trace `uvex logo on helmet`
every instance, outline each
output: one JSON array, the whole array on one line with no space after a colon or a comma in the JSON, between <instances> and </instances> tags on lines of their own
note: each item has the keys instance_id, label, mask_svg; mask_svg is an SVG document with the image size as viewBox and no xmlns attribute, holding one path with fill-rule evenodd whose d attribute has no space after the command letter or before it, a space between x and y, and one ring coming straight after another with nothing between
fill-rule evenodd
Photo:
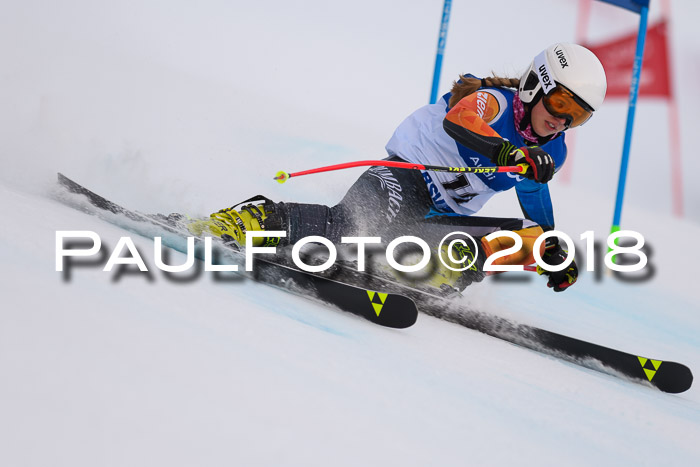
<instances>
[{"instance_id":1,"label":"uvex logo on helmet","mask_svg":"<svg viewBox=\"0 0 700 467\"><path fill-rule=\"evenodd\" d=\"M540 77L541 82L544 88L545 95L547 94L549 89L554 86L554 84L547 71L546 67L543 63L538 70Z\"/></svg>"},{"instance_id":2,"label":"uvex logo on helmet","mask_svg":"<svg viewBox=\"0 0 700 467\"><path fill-rule=\"evenodd\" d=\"M565 55L563 50L559 49L555 49L556 56L557 56L562 69L568 66L568 63Z\"/></svg>"},{"instance_id":3,"label":"uvex logo on helmet","mask_svg":"<svg viewBox=\"0 0 700 467\"><path fill-rule=\"evenodd\" d=\"M540 90L550 93L560 84L578 97L594 110L598 109L603 102L606 93L607 83L604 69L600 61L593 52L578 44L564 43L556 43L536 55L521 77L519 88L519 98L525 104L531 104L539 95Z\"/></svg>"}]
</instances>

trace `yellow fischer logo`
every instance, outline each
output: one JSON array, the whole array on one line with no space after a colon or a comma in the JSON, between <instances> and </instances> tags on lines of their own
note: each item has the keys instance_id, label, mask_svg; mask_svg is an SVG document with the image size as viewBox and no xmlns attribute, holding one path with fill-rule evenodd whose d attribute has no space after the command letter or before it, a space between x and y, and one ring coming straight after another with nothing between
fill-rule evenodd
<instances>
[{"instance_id":1,"label":"yellow fischer logo","mask_svg":"<svg viewBox=\"0 0 700 467\"><path fill-rule=\"evenodd\" d=\"M663 362L656 360L652 360L642 357L638 356L639 361L649 381L653 381L652 380L659 368Z\"/></svg>"},{"instance_id":2,"label":"yellow fischer logo","mask_svg":"<svg viewBox=\"0 0 700 467\"><path fill-rule=\"evenodd\" d=\"M387 293L381 293L367 290L368 296L377 316L379 316L388 295Z\"/></svg>"}]
</instances>

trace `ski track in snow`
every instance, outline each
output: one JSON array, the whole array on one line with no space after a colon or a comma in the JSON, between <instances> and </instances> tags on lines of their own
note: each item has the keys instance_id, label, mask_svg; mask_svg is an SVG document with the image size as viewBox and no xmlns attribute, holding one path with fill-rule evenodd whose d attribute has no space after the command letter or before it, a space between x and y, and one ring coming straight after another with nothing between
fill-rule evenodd
<instances>
[{"instance_id":1,"label":"ski track in snow","mask_svg":"<svg viewBox=\"0 0 700 467\"><path fill-rule=\"evenodd\" d=\"M541 460L572 465L654 463L671 458L685 465L700 454L695 441L700 433L700 407L697 387L675 396L533 352L425 315L413 327L403 331L387 329L299 297L247 280L216 282L205 273L189 283L172 283L153 267L150 282L140 273L116 275L100 271L102 267L74 268L68 283L54 269L55 230L91 230L99 233L110 252L119 237L130 233L44 197L24 194L3 186L2 257L11 272L3 277L9 294L2 316L0 363L6 383L0 390L1 409L13 423L0 423L2 438L8 440L7 458L40 465L49 451L57 463L117 465L137 461L180 464L224 459L234 463L310 465L397 462L410 465L455 464L468 453L469 462L491 464ZM617 300L630 286L606 282L607 294L597 293L598 285L581 281L574 293L556 294L556 307L548 304L549 291L534 284L482 283L463 299L475 307L488 295L489 311L549 329L625 350L676 360L699 369L697 317L677 311L669 321L658 305L687 305L681 297L669 297L653 287L631 288L637 295ZM42 226L17 237L12 226L20 224L28 212L42 212ZM131 235L149 268L154 264L152 241ZM175 252L170 259L174 265L184 261L184 255ZM500 449L494 440L507 441L509 449ZM42 452L32 449L36 442L46 446ZM514 306L525 290L528 298ZM638 446L655 446L650 452Z\"/></svg>"},{"instance_id":2,"label":"ski track in snow","mask_svg":"<svg viewBox=\"0 0 700 467\"><path fill-rule=\"evenodd\" d=\"M2 288L0 311L0 466L175 466L208 465L303 466L549 465L553 466L700 465L700 387L676 396L537 353L423 314L406 330L383 329L357 317L246 279L223 280L204 272L176 280L154 269L153 242L60 204L47 195L59 170L116 202L140 211L202 215L260 193L275 200L336 204L363 168L309 176L280 185L270 180L274 173L379 157L396 124L425 102L434 58L439 6L428 2L403 3L399 22L395 2L307 2L303 12L291 2L216 2L211 8L180 1L169 4L66 1L54 4L27 0L9 6L0 19L0 49L6 62L0 80L0 256ZM687 220L672 217L666 104L646 99L638 104L622 227L642 233L652 248L653 279L633 284L583 271L576 286L554 295L535 274L490 279L469 289L462 301L477 310L640 355L681 362L700 374L700 308L696 295L697 240L700 235L694 125L700 100L694 81L700 44L697 32L698 2L673 2L674 81L678 88ZM556 41L572 39L578 2L531 1L525 13L520 2L506 0L498 7L523 14L498 16L498 37L493 37L492 7L454 1L441 85L443 92L459 73L518 75L535 52ZM579 234L591 230L603 242L609 231L627 106L610 99L570 142L568 185L562 171L551 184L558 228L571 236L580 248ZM97 231L110 254L121 236L131 236L152 272L103 273L101 263L73 268L69 280L54 268L56 230ZM589 30L592 39L612 37L637 27L635 16L596 1ZM480 215L509 217L522 216L513 192L494 197ZM531 13L548 26L522 33L523 17ZM474 47L474 37L489 37L488 46ZM169 261L182 264L186 256L173 252ZM653 20L664 2L651 2Z\"/></svg>"}]
</instances>

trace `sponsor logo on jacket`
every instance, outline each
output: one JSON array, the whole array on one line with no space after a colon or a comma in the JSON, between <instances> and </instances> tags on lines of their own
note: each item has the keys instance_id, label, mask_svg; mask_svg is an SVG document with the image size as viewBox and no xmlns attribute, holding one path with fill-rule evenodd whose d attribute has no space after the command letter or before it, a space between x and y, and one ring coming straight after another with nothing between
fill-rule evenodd
<instances>
[{"instance_id":1,"label":"sponsor logo on jacket","mask_svg":"<svg viewBox=\"0 0 700 467\"><path fill-rule=\"evenodd\" d=\"M439 211L448 212L452 211L442 196L439 189L433 181L429 174L426 172L422 172L423 177L426 183L429 193L434 205Z\"/></svg>"},{"instance_id":2,"label":"sponsor logo on jacket","mask_svg":"<svg viewBox=\"0 0 700 467\"><path fill-rule=\"evenodd\" d=\"M476 99L476 108L478 116L483 119L487 108L487 104L488 96L485 92L478 92Z\"/></svg>"}]
</instances>

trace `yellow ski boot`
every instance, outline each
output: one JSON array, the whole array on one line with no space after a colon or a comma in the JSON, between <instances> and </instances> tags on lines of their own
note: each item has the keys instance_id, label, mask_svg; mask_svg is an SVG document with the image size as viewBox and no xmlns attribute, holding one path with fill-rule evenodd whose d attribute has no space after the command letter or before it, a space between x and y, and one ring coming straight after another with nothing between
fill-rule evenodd
<instances>
[{"instance_id":1,"label":"yellow ski boot","mask_svg":"<svg viewBox=\"0 0 700 467\"><path fill-rule=\"evenodd\" d=\"M480 282L487 275L483 270L484 261L493 254L514 246L514 240L508 237L502 236L487 242L484 237L480 239L476 261L474 259L473 243L466 240L464 245L457 243L453 243L452 254L448 256L447 245L443 245L440 254L445 263L454 269L461 269L473 262L472 266L462 271L455 271L449 268L442 262L437 262L436 270L425 284L439 289L448 295L461 292L469 285L474 282ZM533 249L535 241L544 232L540 226L535 226L512 231L522 238L522 247L517 252L497 258L492 265L528 265L534 263ZM540 252L542 254L544 250L544 244L542 244Z\"/></svg>"},{"instance_id":2,"label":"yellow ski boot","mask_svg":"<svg viewBox=\"0 0 700 467\"><path fill-rule=\"evenodd\" d=\"M223 209L211 214L209 219L200 219L189 222L186 226L190 233L197 236L209 234L221 238L226 243L233 243L242 247L246 246L246 233L250 231L285 230L280 219L275 210L275 204L266 198L258 196L228 208ZM252 246L276 246L280 243L281 237L257 237L252 240ZM238 208L242 204L252 201L264 201L258 204L246 204Z\"/></svg>"},{"instance_id":3,"label":"yellow ski boot","mask_svg":"<svg viewBox=\"0 0 700 467\"><path fill-rule=\"evenodd\" d=\"M428 281L426 285L439 289L447 296L458 294L473 282L480 282L485 276L482 270L485 259L481 245L477 245L475 251L475 245L467 239L464 244L457 242L453 244L451 253L448 250L448 245L444 244L439 252L440 258L436 263L436 269ZM465 266L470 266L465 269Z\"/></svg>"}]
</instances>

